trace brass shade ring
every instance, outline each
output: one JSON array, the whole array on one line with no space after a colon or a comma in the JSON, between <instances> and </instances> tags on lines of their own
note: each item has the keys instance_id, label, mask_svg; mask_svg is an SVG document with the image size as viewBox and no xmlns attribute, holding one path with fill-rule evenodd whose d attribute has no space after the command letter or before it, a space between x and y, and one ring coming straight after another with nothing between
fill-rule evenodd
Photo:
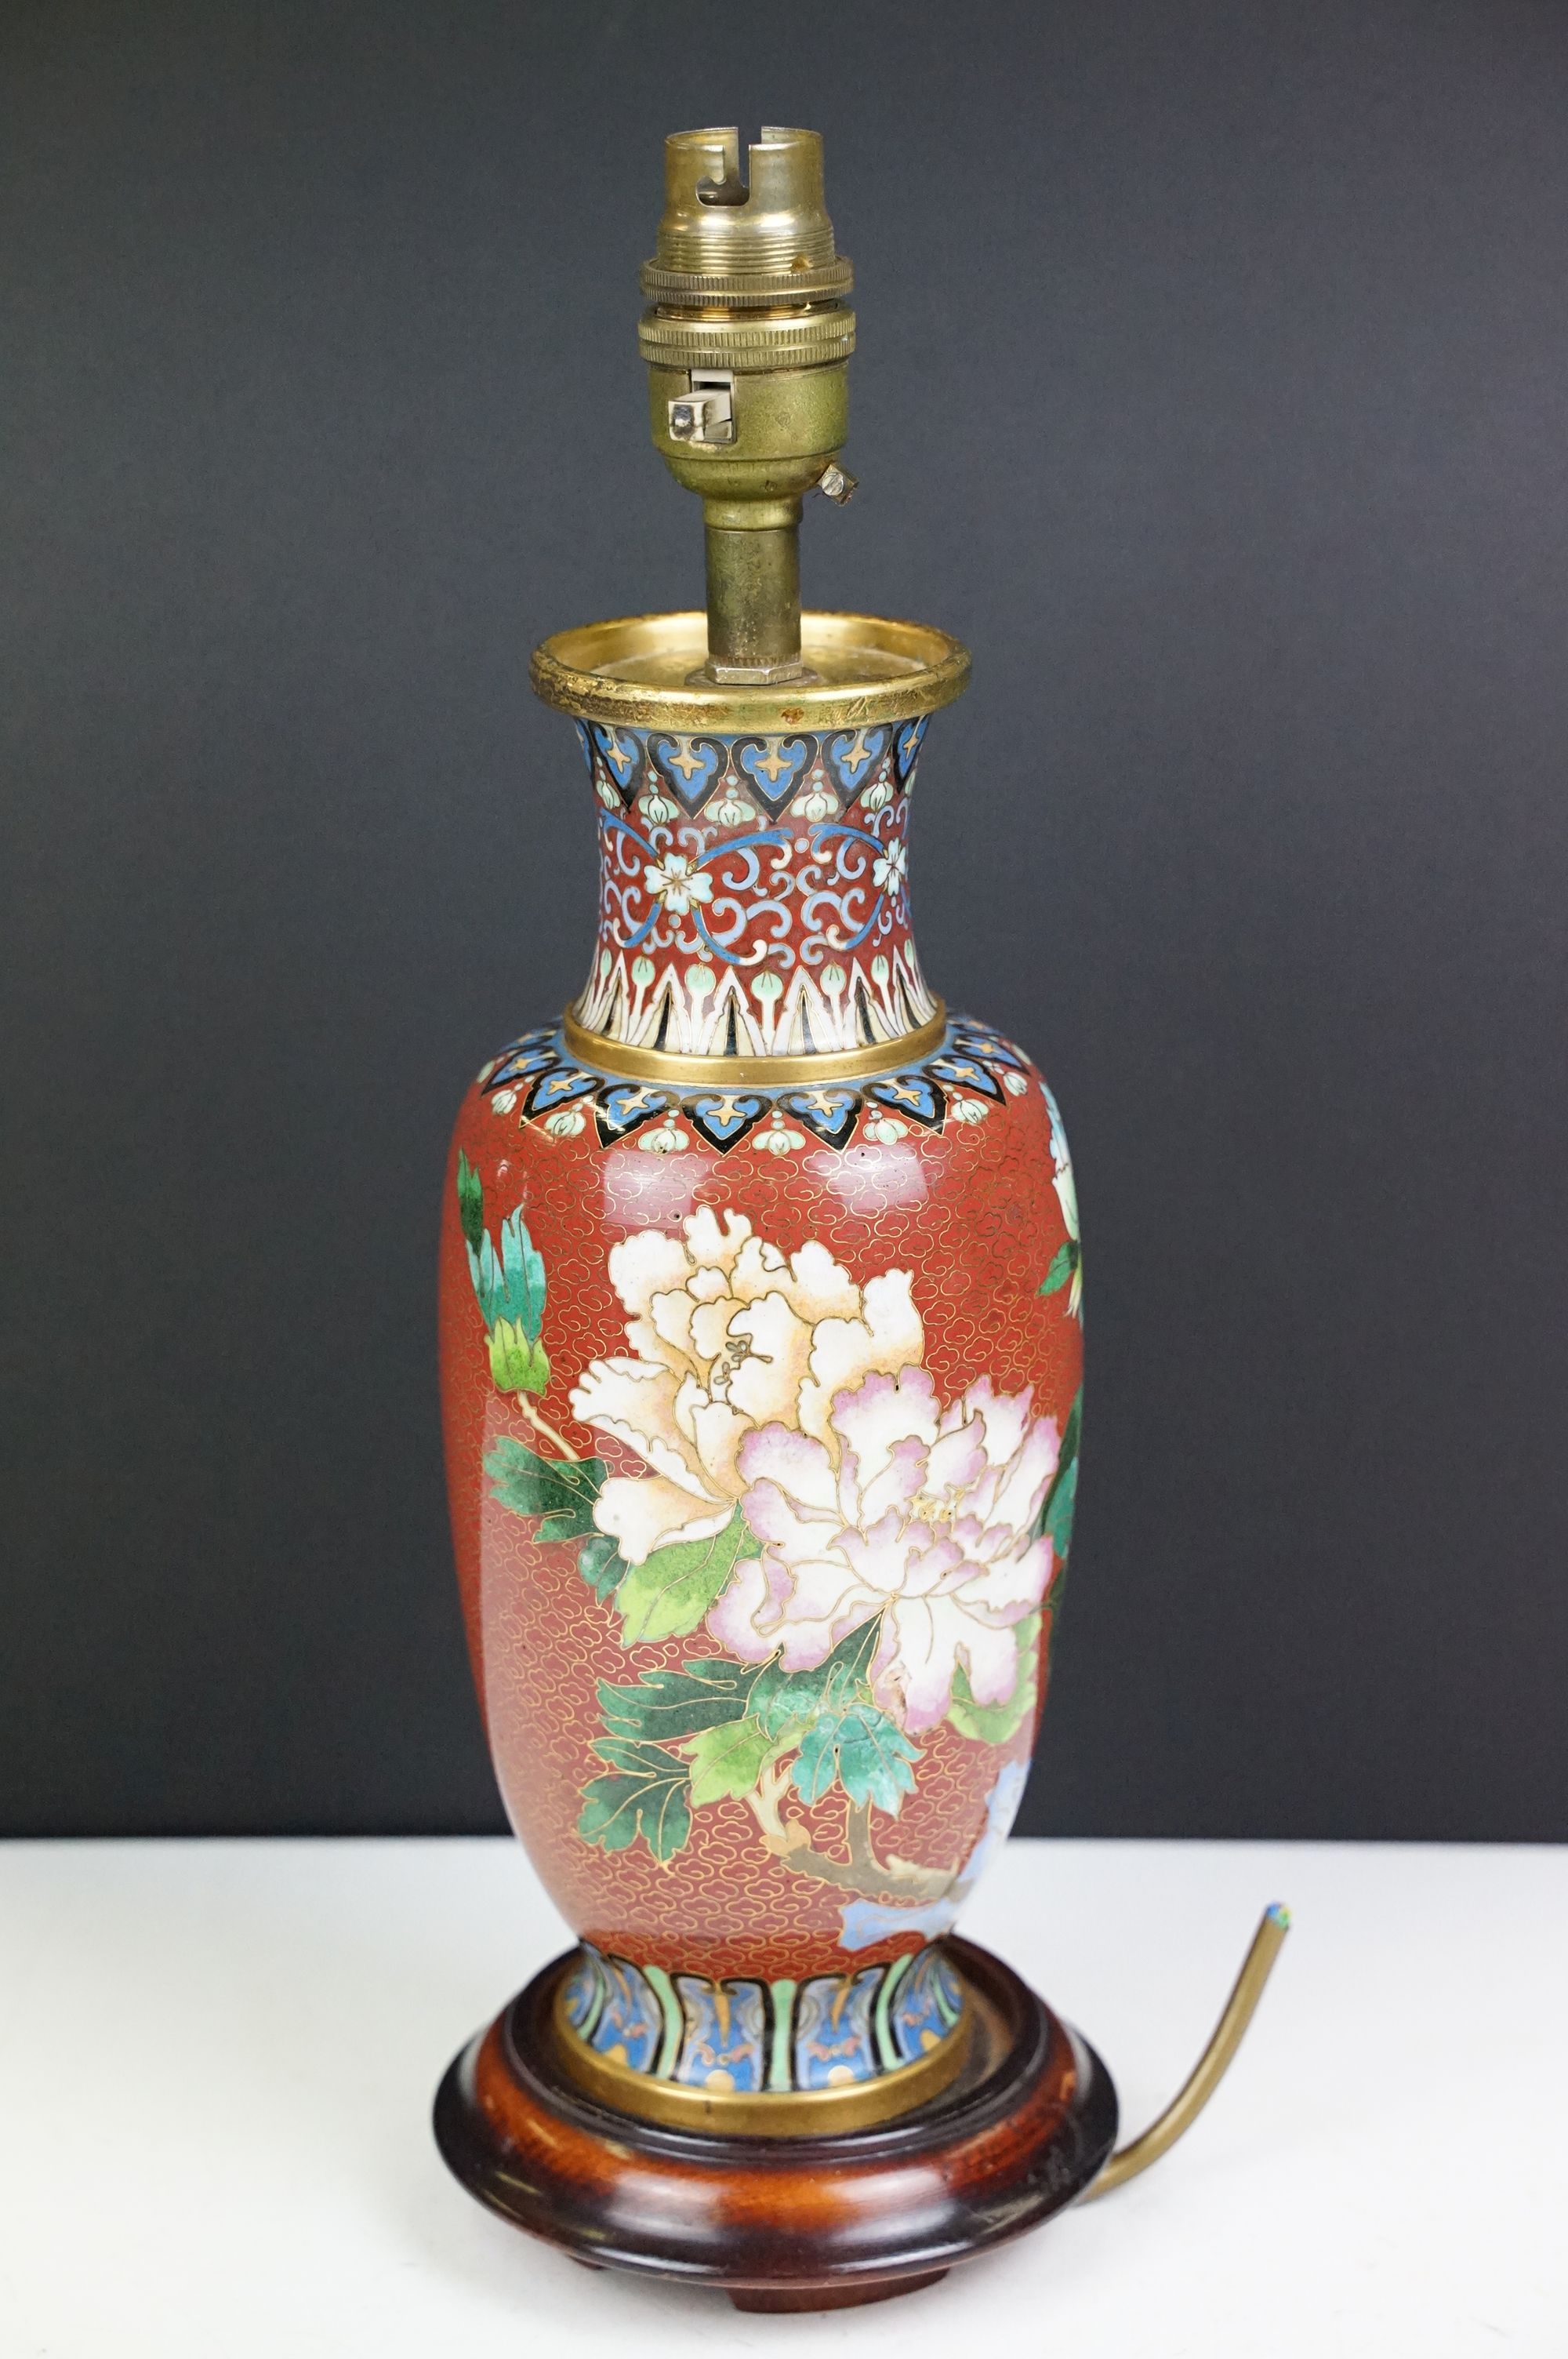
<instances>
[{"instance_id":1,"label":"brass shade ring","mask_svg":"<svg viewBox=\"0 0 1568 2359\"><path fill-rule=\"evenodd\" d=\"M851 2085L800 2091L735 2092L660 2079L608 2058L588 2045L572 2027L564 2010L565 1976L551 2005L550 2027L557 2062L579 2088L611 2109L668 2126L719 2136L809 2137L831 2136L893 2121L942 2093L957 2078L968 2051L971 2015L968 1990L958 2022L937 2044L910 2062Z\"/></svg>"},{"instance_id":2,"label":"brass shade ring","mask_svg":"<svg viewBox=\"0 0 1568 2359\"><path fill-rule=\"evenodd\" d=\"M815 679L801 683L693 685L691 675L708 660L707 613L697 611L617 618L557 633L535 648L530 669L532 687L543 701L577 718L619 727L661 729L678 734L775 734L879 725L916 718L951 703L968 686L971 663L967 648L940 629L888 618L807 610L801 614L801 653Z\"/></svg>"},{"instance_id":3,"label":"brass shade ring","mask_svg":"<svg viewBox=\"0 0 1568 2359\"><path fill-rule=\"evenodd\" d=\"M567 1053L579 1063L619 1078L683 1088L705 1085L723 1089L828 1083L896 1071L937 1051L946 1038L947 1016L945 1002L937 1001L935 1015L917 1030L888 1041L855 1049L794 1055L732 1057L684 1055L630 1045L582 1027L569 1009L562 1020Z\"/></svg>"}]
</instances>

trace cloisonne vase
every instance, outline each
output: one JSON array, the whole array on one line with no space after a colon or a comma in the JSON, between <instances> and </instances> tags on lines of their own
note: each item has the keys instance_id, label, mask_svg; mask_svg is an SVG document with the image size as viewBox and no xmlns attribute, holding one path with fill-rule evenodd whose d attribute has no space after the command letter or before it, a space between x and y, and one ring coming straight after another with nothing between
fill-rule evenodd
<instances>
[{"instance_id":1,"label":"cloisonne vase","mask_svg":"<svg viewBox=\"0 0 1568 2359\"><path fill-rule=\"evenodd\" d=\"M1081 1358L1079 1236L1072 1169L1056 1103L1023 1051L934 995L911 934L907 836L928 723L967 684L966 652L935 629L798 609L795 530L807 488L841 497L849 277L821 205L821 146L811 134L765 130L742 185L734 132L686 134L667 143L667 201L642 332L655 444L706 506L708 607L564 633L535 656L535 689L573 721L600 846L598 932L580 998L485 1061L459 1114L446 1191L440 1311L447 1454L460 1584L491 1750L511 1820L580 1946L548 1985L552 2066L609 2114L719 2136L826 2136L904 2118L957 2083L978 2002L949 1930L1021 1800L1060 1611L1077 1473Z\"/></svg>"},{"instance_id":2,"label":"cloisonne vase","mask_svg":"<svg viewBox=\"0 0 1568 2359\"><path fill-rule=\"evenodd\" d=\"M448 1453L460 1577L492 1756L512 1821L583 1950L564 2004L579 2037L609 2065L698 2090L753 2093L864 2086L944 2053L960 1999L940 1940L1020 1802L1044 1690L1073 1518L1081 1356L1077 1219L1065 1139L1051 1093L1022 1050L933 998L912 940L905 849L926 712L896 709L876 724L736 734L620 725L608 715L577 723L600 832L599 940L574 1017L527 1032L483 1066L457 1122L440 1271ZM936 662L882 705L917 704L962 679L958 650L935 643ZM634 1079L639 1048L690 1060L679 1081ZM705 1082L706 1055L748 1062L754 1080ZM632 1057L596 1060L581 1039L589 1021Z\"/></svg>"}]
</instances>

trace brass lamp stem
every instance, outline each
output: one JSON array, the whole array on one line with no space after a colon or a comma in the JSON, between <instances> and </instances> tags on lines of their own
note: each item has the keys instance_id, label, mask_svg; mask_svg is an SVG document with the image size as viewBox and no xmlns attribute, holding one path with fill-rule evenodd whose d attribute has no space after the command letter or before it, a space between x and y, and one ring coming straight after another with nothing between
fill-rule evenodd
<instances>
[{"instance_id":1,"label":"brass lamp stem","mask_svg":"<svg viewBox=\"0 0 1568 2359\"><path fill-rule=\"evenodd\" d=\"M787 521L775 523L735 516L741 502L704 501L709 670L716 683L736 676L743 679L776 679L801 669L799 564L800 502L766 504L766 512L786 506L792 512Z\"/></svg>"},{"instance_id":2,"label":"brass lamp stem","mask_svg":"<svg viewBox=\"0 0 1568 2359\"><path fill-rule=\"evenodd\" d=\"M1170 2104L1139 2136L1115 2151L1080 2201L1087 2201L1116 2189L1156 2162L1189 2128L1209 2101L1231 2064L1258 2005L1290 1927L1289 1910L1276 1902L1264 1912L1237 1980L1211 2038L1188 2080Z\"/></svg>"}]
</instances>

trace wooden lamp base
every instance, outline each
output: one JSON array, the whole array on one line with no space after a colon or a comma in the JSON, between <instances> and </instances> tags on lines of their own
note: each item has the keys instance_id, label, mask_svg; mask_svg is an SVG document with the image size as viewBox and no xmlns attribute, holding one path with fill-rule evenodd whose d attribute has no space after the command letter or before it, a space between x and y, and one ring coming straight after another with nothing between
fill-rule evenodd
<instances>
[{"instance_id":1,"label":"wooden lamp base","mask_svg":"<svg viewBox=\"0 0 1568 2359\"><path fill-rule=\"evenodd\" d=\"M481 2202L586 2264L716 2288L743 2310L810 2311L874 2301L936 2281L954 2265L1022 2234L1077 2197L1098 2175L1115 2142L1119 2112L1114 2089L1100 2059L1002 1962L974 1944L948 1940L970 1992L975 2024L958 2078L922 2106L888 2124L826 2137L719 2136L658 2125L596 2104L565 2072L558 2055L552 2005L567 1959L547 1967L452 2063L435 2100L435 2136L449 2168Z\"/></svg>"}]
</instances>

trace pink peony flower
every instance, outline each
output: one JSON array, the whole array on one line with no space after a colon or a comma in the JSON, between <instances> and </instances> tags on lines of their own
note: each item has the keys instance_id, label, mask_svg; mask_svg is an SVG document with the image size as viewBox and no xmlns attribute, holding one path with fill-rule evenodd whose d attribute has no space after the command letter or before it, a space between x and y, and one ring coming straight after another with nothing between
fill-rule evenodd
<instances>
[{"instance_id":1,"label":"pink peony flower","mask_svg":"<svg viewBox=\"0 0 1568 2359\"><path fill-rule=\"evenodd\" d=\"M1040 1604L1054 1571L1054 1547L1035 1531L1060 1448L1055 1421L1030 1417L1032 1392L1000 1397L984 1378L944 1410L925 1370L909 1366L895 1374L874 1374L834 1395L825 1439L771 1422L746 1436L738 1457L746 1521L765 1545L761 1558L743 1560L707 1619L710 1635L738 1658L757 1662L778 1653L786 1672L815 1669L850 1631L881 1615L882 1626L870 1673L876 1701L912 1733L934 1727L947 1712L956 1669L962 1663L975 1701L999 1704L1011 1693L1017 1671L1012 1626Z\"/></svg>"}]
</instances>

